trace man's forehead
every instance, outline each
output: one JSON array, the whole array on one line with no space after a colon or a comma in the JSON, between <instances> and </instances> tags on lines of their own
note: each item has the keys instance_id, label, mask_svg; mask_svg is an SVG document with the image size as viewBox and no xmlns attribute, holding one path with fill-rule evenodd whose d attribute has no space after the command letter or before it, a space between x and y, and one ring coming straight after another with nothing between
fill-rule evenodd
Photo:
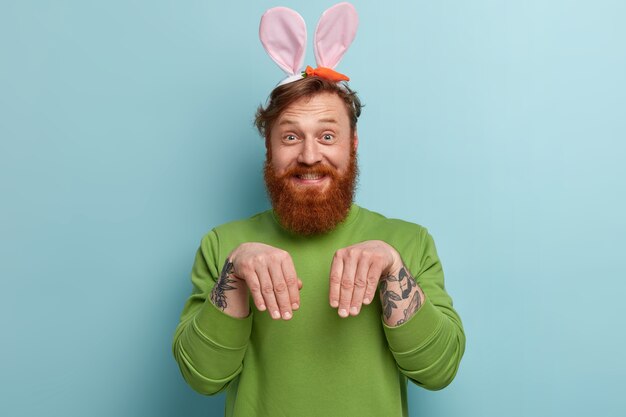
<instances>
[{"instance_id":1,"label":"man's forehead","mask_svg":"<svg viewBox=\"0 0 626 417\"><path fill-rule=\"evenodd\" d=\"M303 117L314 119L318 122L332 124L340 124L348 119L348 113L344 103L336 94L328 93L324 93L309 97L305 97L296 101L288 106L280 115L278 119L278 125L297 124L299 119Z\"/></svg>"}]
</instances>

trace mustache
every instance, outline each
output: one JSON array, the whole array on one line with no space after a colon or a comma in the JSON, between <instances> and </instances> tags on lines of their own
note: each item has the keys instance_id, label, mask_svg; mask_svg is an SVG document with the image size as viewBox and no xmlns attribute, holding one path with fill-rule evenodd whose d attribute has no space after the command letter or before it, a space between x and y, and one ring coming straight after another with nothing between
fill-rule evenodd
<instances>
[{"instance_id":1,"label":"mustache","mask_svg":"<svg viewBox=\"0 0 626 417\"><path fill-rule=\"evenodd\" d=\"M316 175L324 176L328 176L332 178L337 178L338 176L337 170L329 166L325 165L308 166L298 165L286 171L281 177L286 178L294 176L300 176L309 174Z\"/></svg>"}]
</instances>

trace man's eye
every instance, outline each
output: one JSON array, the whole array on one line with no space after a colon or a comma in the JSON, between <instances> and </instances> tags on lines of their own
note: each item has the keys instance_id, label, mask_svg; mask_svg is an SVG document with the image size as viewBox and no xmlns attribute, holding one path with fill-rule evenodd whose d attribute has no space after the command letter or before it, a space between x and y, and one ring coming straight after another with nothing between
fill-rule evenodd
<instances>
[{"instance_id":1,"label":"man's eye","mask_svg":"<svg viewBox=\"0 0 626 417\"><path fill-rule=\"evenodd\" d=\"M296 139L295 135L288 135L284 138L288 141L295 141Z\"/></svg>"},{"instance_id":2,"label":"man's eye","mask_svg":"<svg viewBox=\"0 0 626 417\"><path fill-rule=\"evenodd\" d=\"M333 135L329 134L325 134L323 137L324 140L327 141L332 141L334 139Z\"/></svg>"}]
</instances>

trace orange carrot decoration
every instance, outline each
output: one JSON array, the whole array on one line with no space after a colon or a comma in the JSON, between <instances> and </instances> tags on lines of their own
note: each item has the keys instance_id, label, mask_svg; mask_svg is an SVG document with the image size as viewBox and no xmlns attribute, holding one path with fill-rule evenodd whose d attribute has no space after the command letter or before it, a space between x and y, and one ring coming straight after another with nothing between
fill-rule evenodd
<instances>
[{"instance_id":1,"label":"orange carrot decoration","mask_svg":"<svg viewBox=\"0 0 626 417\"><path fill-rule=\"evenodd\" d=\"M320 66L314 69L308 65L303 73L303 77L312 76L316 76L336 82L343 81L349 81L349 77L337 72L330 68Z\"/></svg>"}]
</instances>

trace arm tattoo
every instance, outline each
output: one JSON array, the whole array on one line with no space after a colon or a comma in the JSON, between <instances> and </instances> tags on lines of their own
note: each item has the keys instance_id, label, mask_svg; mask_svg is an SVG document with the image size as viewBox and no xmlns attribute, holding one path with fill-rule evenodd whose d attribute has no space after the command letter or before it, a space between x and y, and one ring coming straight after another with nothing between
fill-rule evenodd
<instances>
[{"instance_id":1,"label":"arm tattoo","mask_svg":"<svg viewBox=\"0 0 626 417\"><path fill-rule=\"evenodd\" d=\"M409 295L411 290L416 284L413 278L407 271L403 265L399 272L399 276L397 280L399 284L402 291L402 299L406 299Z\"/></svg>"},{"instance_id":2,"label":"arm tattoo","mask_svg":"<svg viewBox=\"0 0 626 417\"><path fill-rule=\"evenodd\" d=\"M416 291L413 295L412 299L407 308L403 310L404 316L404 317L397 322L396 325L402 324L403 323L419 308L421 301L419 292Z\"/></svg>"},{"instance_id":3,"label":"arm tattoo","mask_svg":"<svg viewBox=\"0 0 626 417\"><path fill-rule=\"evenodd\" d=\"M386 280L391 276L388 276L382 281L380 291L382 299L383 309L383 313L388 320L392 313L392 309L398 308L394 301L399 301L401 300L400 296L396 293L392 291L387 289L387 285L388 281Z\"/></svg>"},{"instance_id":4,"label":"arm tattoo","mask_svg":"<svg viewBox=\"0 0 626 417\"><path fill-rule=\"evenodd\" d=\"M383 313L388 320L391 317L393 310L399 307L394 301L399 301L408 299L413 288L417 286L416 282L404 265L400 270L397 277L391 274L384 277L381 284L380 291L383 308ZM415 291L406 309L403 309L404 317L397 322L396 325L404 323L421 305L421 299L419 291ZM388 284L392 282L398 282L400 290L400 294L388 288Z\"/></svg>"},{"instance_id":5,"label":"arm tattoo","mask_svg":"<svg viewBox=\"0 0 626 417\"><path fill-rule=\"evenodd\" d=\"M220 308L223 312L227 306L226 296L225 292L231 290L236 289L236 287L229 284L235 283L235 279L232 278L232 274L234 273L234 267L232 262L228 259L227 259L222 270L221 274L210 295L211 300L215 306Z\"/></svg>"}]
</instances>

